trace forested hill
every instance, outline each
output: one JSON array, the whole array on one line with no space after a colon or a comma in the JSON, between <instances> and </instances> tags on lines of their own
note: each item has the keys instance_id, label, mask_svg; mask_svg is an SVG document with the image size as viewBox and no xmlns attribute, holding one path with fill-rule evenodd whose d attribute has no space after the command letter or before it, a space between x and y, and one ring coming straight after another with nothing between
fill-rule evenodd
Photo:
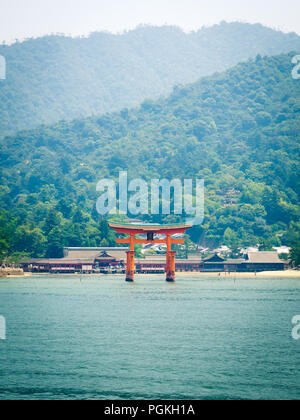
<instances>
[{"instance_id":1,"label":"forested hill","mask_svg":"<svg viewBox=\"0 0 300 420\"><path fill-rule=\"evenodd\" d=\"M206 183L206 217L203 226L192 232L193 238L204 244L254 245L260 242L265 250L279 244L288 244L299 237L300 219L299 199L300 193L299 133L300 121L300 80L294 80L291 75L291 55L282 55L241 64L226 72L202 79L198 83L175 89L169 98L153 101L145 101L139 108L108 115L60 123L56 125L19 133L16 137L7 137L0 144L1 167L0 208L5 209L0 219L0 243L12 251L26 251L33 254L55 256L63 246L94 246L107 243L105 227L99 228L99 221L95 209L96 196L95 185L103 177L118 175L119 170L128 170L131 177L154 178L204 178ZM161 218L151 220L161 222Z\"/></svg>"},{"instance_id":2,"label":"forested hill","mask_svg":"<svg viewBox=\"0 0 300 420\"><path fill-rule=\"evenodd\" d=\"M300 51L300 37L295 34L285 34L262 26L239 23L224 23L208 28L204 28L195 33L186 34L176 27L141 27L121 35L115 35L107 33L94 33L88 38L73 38L62 36L51 36L19 42L10 46L0 45L0 54L7 59L7 79L0 82L0 136L15 133L21 129L34 128L43 123L55 123L62 119L71 119L114 111L138 105L146 98L156 98L170 93L174 85L194 82L201 77L225 70L258 54L269 55Z\"/></svg>"}]
</instances>

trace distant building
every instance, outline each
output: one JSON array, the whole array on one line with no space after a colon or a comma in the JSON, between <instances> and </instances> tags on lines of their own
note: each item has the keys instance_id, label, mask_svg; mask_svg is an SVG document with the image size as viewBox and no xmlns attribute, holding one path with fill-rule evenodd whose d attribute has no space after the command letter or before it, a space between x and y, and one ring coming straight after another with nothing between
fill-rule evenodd
<instances>
[{"instance_id":1,"label":"distant building","mask_svg":"<svg viewBox=\"0 0 300 420\"><path fill-rule=\"evenodd\" d=\"M274 271L281 271L288 268L288 262L279 259L277 252L256 252L254 253L249 253L245 258L235 259L226 259L216 254L211 255L206 258L199 258L191 257L187 259L176 259L176 271L181 272L205 272L209 273L218 272L251 272ZM164 272L165 268L165 260L160 256L152 256L145 259L140 259L136 261L136 268L137 272L146 273L157 273Z\"/></svg>"},{"instance_id":2,"label":"distant building","mask_svg":"<svg viewBox=\"0 0 300 420\"><path fill-rule=\"evenodd\" d=\"M251 252L259 252L259 247L250 247L246 249L242 249L241 252L242 255L245 255Z\"/></svg>"},{"instance_id":3,"label":"distant building","mask_svg":"<svg viewBox=\"0 0 300 420\"><path fill-rule=\"evenodd\" d=\"M143 274L158 273L164 273L166 269L166 261L164 257L155 258L155 256L151 257L144 259L136 259L136 271ZM192 259L177 259L175 264L177 272L198 272L202 271L202 262L200 259L196 260Z\"/></svg>"},{"instance_id":4,"label":"distant building","mask_svg":"<svg viewBox=\"0 0 300 420\"><path fill-rule=\"evenodd\" d=\"M291 250L291 248L289 247L284 246L280 247L276 247L272 248L277 251L276 252L280 255L280 254L284 254L289 255Z\"/></svg>"},{"instance_id":5,"label":"distant building","mask_svg":"<svg viewBox=\"0 0 300 420\"><path fill-rule=\"evenodd\" d=\"M243 266L247 272L250 269L256 271L269 271L284 270L286 265L289 263L280 259L277 252L251 252L247 254L246 261Z\"/></svg>"},{"instance_id":6,"label":"distant building","mask_svg":"<svg viewBox=\"0 0 300 420\"><path fill-rule=\"evenodd\" d=\"M110 268L111 269L121 270L125 269L126 255L127 248L105 247L98 248L64 248L64 257L60 259L31 259L28 261L24 261L20 264L24 271L37 272L68 273L82 272L85 273L91 273L95 271L105 271Z\"/></svg>"},{"instance_id":7,"label":"distant building","mask_svg":"<svg viewBox=\"0 0 300 420\"><path fill-rule=\"evenodd\" d=\"M242 264L246 261L243 259L231 259L233 260L226 259L220 256L220 255L215 254L208 257L203 260L203 272L235 272L242 271Z\"/></svg>"},{"instance_id":8,"label":"distant building","mask_svg":"<svg viewBox=\"0 0 300 420\"><path fill-rule=\"evenodd\" d=\"M224 245L222 246L221 247L214 250L213 253L225 255L231 252L230 248L227 246Z\"/></svg>"},{"instance_id":9,"label":"distant building","mask_svg":"<svg viewBox=\"0 0 300 420\"><path fill-rule=\"evenodd\" d=\"M126 254L127 248L105 247L99 248L64 248L64 257L60 259L33 259L21 262L21 268L28 272L72 273L79 272L83 273L102 272L123 272L126 268ZM181 272L251 272L274 271L280 271L288 268L288 262L279 259L277 252L249 252L244 258L238 259L228 259L216 254L211 255L205 259L196 255L186 259L176 259L176 271ZM166 264L165 257L160 255L154 255L141 259L136 259L136 271L139 273L164 273L166 269Z\"/></svg>"}]
</instances>

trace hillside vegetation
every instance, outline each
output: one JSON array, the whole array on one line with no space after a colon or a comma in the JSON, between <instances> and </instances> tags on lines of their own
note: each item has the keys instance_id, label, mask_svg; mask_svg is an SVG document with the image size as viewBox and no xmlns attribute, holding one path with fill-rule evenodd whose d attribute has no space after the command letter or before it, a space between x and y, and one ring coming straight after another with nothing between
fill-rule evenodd
<instances>
[{"instance_id":1,"label":"hillside vegetation","mask_svg":"<svg viewBox=\"0 0 300 420\"><path fill-rule=\"evenodd\" d=\"M21 129L34 128L44 123L55 123L63 119L68 120L120 110L125 107L137 106L146 98L157 98L170 93L174 85L195 82L201 77L225 70L258 54L265 55L273 55L295 51L300 52L300 37L295 34L285 34L262 26L239 23L224 23L188 34L175 27L141 27L117 36L109 33L94 33L88 38L73 38L55 35L16 43L10 46L4 45L0 46L0 54L7 59L7 79L0 82L0 137L15 133Z\"/></svg>"},{"instance_id":2,"label":"hillside vegetation","mask_svg":"<svg viewBox=\"0 0 300 420\"><path fill-rule=\"evenodd\" d=\"M105 177L117 177L120 170L128 170L130 178L204 178L206 185L205 217L204 224L191 230L192 239L206 245L226 244L232 247L260 244L263 250L282 244L288 245L299 239L300 217L299 199L300 193L299 133L300 121L300 81L291 77L291 54L255 60L237 66L227 72L202 79L198 82L175 90L168 98L155 101L146 101L138 108L102 116L76 120L21 133L14 137L5 138L0 147L2 159L0 197L1 202L0 236L3 252L25 251L35 255L58 256L62 246L94 246L112 243L114 238L95 211L97 181ZM146 218L147 221L164 222L180 221L176 216Z\"/></svg>"}]
</instances>

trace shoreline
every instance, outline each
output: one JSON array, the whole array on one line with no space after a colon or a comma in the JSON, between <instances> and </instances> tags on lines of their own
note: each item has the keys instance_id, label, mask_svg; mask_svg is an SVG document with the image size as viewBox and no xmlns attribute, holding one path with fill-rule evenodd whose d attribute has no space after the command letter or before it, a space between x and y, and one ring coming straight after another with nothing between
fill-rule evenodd
<instances>
[{"instance_id":1,"label":"shoreline","mask_svg":"<svg viewBox=\"0 0 300 420\"><path fill-rule=\"evenodd\" d=\"M24 273L23 269L9 268L3 268L1 269L0 270L0 278L15 277L24 277L26 273Z\"/></svg>"},{"instance_id":2,"label":"shoreline","mask_svg":"<svg viewBox=\"0 0 300 420\"><path fill-rule=\"evenodd\" d=\"M224 272L216 272L212 273L200 272L176 272L176 278L186 277L187 276L197 278L203 278L207 277L218 278L254 278L291 278L300 279L300 271L294 270L286 270L284 271L268 271L255 273L251 272L230 272L232 273ZM32 273L26 272L20 273L15 270L11 270L13 271L8 273L0 272L0 279L15 278L38 277L58 277L62 276L67 277L104 277L117 276L124 276L124 274L112 274L94 273L90 274L76 273L60 273L56 274L48 273ZM166 274L138 274L137 272L136 277L162 277Z\"/></svg>"}]
</instances>

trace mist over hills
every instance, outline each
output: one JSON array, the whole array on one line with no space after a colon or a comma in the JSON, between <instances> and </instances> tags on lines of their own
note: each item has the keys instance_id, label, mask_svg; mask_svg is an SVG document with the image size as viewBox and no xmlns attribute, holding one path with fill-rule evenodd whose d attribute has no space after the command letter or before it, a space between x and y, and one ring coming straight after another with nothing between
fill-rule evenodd
<instances>
[{"instance_id":1,"label":"mist over hills","mask_svg":"<svg viewBox=\"0 0 300 420\"><path fill-rule=\"evenodd\" d=\"M55 35L13 44L0 46L0 54L7 59L7 79L0 82L0 137L24 129L33 128L45 123L54 123L62 119L69 120L80 117L120 110L124 108L138 105L146 98L157 98L162 95L168 95L175 85L195 82L201 77L225 70L258 54L265 55L273 55L293 51L300 51L300 37L296 34L285 34L262 26L242 23L223 23L187 34L177 27L159 27L143 26L131 31L118 35L107 33L93 33L89 38L73 38Z\"/></svg>"},{"instance_id":2,"label":"mist over hills","mask_svg":"<svg viewBox=\"0 0 300 420\"><path fill-rule=\"evenodd\" d=\"M291 53L274 57L258 58L237 66L223 73L203 78L196 83L175 88L170 96L155 101L147 100L139 107L115 113L74 120L19 133L15 136L4 138L0 145L2 161L0 176L0 206L3 210L0 219L0 242L11 238L7 247L10 252L24 251L31 255L59 256L62 246L95 246L114 242L111 235L101 223L95 210L97 181L105 177L117 178L119 170L128 170L130 178L181 178L204 178L206 184L205 217L204 224L192 231L192 238L202 244L226 244L235 250L239 246L261 244L263 249L270 249L274 246L287 245L300 238L300 129L300 81L291 77ZM163 223L180 221L176 215L165 217L146 217L146 221ZM10 235L4 234L10 226Z\"/></svg>"}]
</instances>

